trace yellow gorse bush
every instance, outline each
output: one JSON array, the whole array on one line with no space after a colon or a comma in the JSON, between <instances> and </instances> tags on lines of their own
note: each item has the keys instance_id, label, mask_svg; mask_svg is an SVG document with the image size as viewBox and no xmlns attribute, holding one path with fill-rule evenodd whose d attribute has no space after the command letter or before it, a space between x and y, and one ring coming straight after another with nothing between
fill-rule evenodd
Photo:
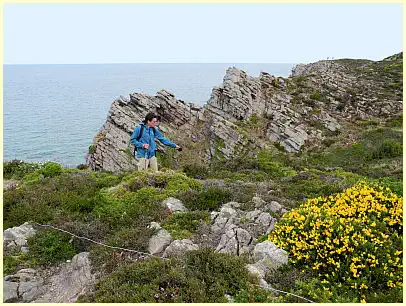
<instances>
[{"instance_id":1,"label":"yellow gorse bush","mask_svg":"<svg viewBox=\"0 0 406 306\"><path fill-rule=\"evenodd\" d=\"M373 188L364 181L339 194L332 196L311 199L299 207L285 214L269 237L275 244L289 252L289 256L292 263L303 268L315 270L325 287L329 291L329 284L340 284L349 286L359 293L360 300L367 293L377 289L382 290L403 286L402 279L402 246L403 198L394 194L387 188L379 187Z\"/></svg>"}]
</instances>

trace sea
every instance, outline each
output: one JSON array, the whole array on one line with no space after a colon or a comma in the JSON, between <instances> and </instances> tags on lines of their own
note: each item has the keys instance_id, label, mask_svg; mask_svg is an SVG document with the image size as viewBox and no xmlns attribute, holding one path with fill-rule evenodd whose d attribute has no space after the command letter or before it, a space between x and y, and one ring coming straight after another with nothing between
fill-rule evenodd
<instances>
[{"instance_id":1,"label":"sea","mask_svg":"<svg viewBox=\"0 0 406 306\"><path fill-rule=\"evenodd\" d=\"M291 63L281 64L256 64L251 63L227 64L143 64L87 64L41 65L3 65L3 72L3 162L15 159L31 162L55 161L66 167L74 167L85 162L85 157L93 138L106 120L111 103L121 95L125 96L131 93L145 93L151 95L162 89L166 89L183 101L203 105L208 101L213 87L220 85L228 67L236 67L245 71L251 76L259 76L261 71L277 76L288 77L295 64Z\"/></svg>"}]
</instances>

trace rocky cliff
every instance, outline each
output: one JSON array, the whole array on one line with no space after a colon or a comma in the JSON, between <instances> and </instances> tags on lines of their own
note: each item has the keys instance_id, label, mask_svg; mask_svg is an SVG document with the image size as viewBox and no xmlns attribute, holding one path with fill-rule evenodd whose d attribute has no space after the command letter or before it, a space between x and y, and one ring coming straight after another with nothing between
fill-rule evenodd
<instances>
[{"instance_id":1,"label":"rocky cliff","mask_svg":"<svg viewBox=\"0 0 406 306\"><path fill-rule=\"evenodd\" d=\"M87 156L87 163L92 170L134 170L135 161L131 153L133 149L129 141L133 130L149 111L153 111L162 116L162 124L160 128L166 136L186 149L174 158L176 166L192 163L203 163L209 160L222 160L247 155L254 155L259 150L275 145L288 152L297 152L317 147L325 137L340 133L342 126L357 120L383 120L402 112L402 66L403 54L400 53L379 61L345 59L321 61L306 65L297 65L289 78L276 77L263 71L258 77L252 77L237 68L228 69L221 85L213 89L209 101L202 107L176 99L175 95L165 90L160 91L154 96L137 93L113 101L106 121L94 139ZM167 152L167 147L160 146L163 152Z\"/></svg>"}]
</instances>

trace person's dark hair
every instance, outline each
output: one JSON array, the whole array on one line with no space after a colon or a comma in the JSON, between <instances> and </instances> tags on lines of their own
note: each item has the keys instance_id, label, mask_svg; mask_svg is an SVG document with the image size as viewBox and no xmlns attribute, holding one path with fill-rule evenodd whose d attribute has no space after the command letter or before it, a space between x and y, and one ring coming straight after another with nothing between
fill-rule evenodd
<instances>
[{"instance_id":1,"label":"person's dark hair","mask_svg":"<svg viewBox=\"0 0 406 306\"><path fill-rule=\"evenodd\" d=\"M159 115L157 115L156 118L158 121L161 121L161 116Z\"/></svg>"},{"instance_id":2,"label":"person's dark hair","mask_svg":"<svg viewBox=\"0 0 406 306\"><path fill-rule=\"evenodd\" d=\"M156 113L150 112L148 113L147 114L144 120L145 125L146 124L150 121L151 121L155 118L157 118L157 115L155 114Z\"/></svg>"}]
</instances>

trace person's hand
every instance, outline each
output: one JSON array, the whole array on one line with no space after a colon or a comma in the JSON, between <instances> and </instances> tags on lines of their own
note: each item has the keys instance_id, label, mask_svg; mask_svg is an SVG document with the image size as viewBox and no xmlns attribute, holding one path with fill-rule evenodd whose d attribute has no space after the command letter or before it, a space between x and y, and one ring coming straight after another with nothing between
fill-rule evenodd
<instances>
[{"instance_id":1,"label":"person's hand","mask_svg":"<svg viewBox=\"0 0 406 306\"><path fill-rule=\"evenodd\" d=\"M179 151L182 151L182 147L181 147L177 145L176 145L175 149Z\"/></svg>"},{"instance_id":2,"label":"person's hand","mask_svg":"<svg viewBox=\"0 0 406 306\"><path fill-rule=\"evenodd\" d=\"M149 147L149 144L143 144L143 148L147 149L148 151Z\"/></svg>"}]
</instances>

